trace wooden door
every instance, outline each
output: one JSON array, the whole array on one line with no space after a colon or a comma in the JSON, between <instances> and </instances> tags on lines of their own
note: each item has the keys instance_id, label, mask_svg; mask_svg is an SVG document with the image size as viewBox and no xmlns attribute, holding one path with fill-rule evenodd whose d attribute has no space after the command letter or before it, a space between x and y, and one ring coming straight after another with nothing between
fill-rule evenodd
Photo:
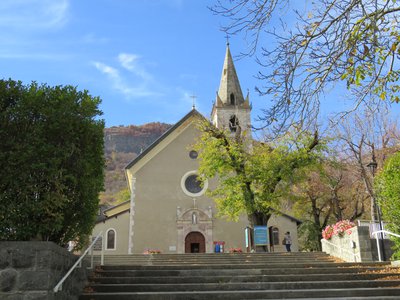
<instances>
[{"instance_id":1,"label":"wooden door","mask_svg":"<svg viewBox=\"0 0 400 300\"><path fill-rule=\"evenodd\" d=\"M205 253L205 239L203 235L199 232L191 232L186 236L185 241L185 253Z\"/></svg>"}]
</instances>

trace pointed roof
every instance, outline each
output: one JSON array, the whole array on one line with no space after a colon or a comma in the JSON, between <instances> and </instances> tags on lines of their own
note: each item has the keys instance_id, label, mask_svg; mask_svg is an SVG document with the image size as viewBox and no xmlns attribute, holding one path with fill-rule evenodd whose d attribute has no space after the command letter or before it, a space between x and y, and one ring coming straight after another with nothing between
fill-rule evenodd
<instances>
[{"instance_id":1,"label":"pointed roof","mask_svg":"<svg viewBox=\"0 0 400 300\"><path fill-rule=\"evenodd\" d=\"M240 105L245 102L236 71L230 50L229 43L227 43L226 52L222 73L221 78L218 95L224 105L231 104L231 96L233 93L234 99L234 105Z\"/></svg>"},{"instance_id":2,"label":"pointed roof","mask_svg":"<svg viewBox=\"0 0 400 300\"><path fill-rule=\"evenodd\" d=\"M205 117L194 108L192 108L192 110L188 113L179 121L173 126L169 129L156 140L142 152L134 159L125 166L125 170L129 169L132 167L146 156L150 151L156 147L164 140L173 132L179 128L185 121L192 117L197 117L201 119L205 119Z\"/></svg>"}]
</instances>

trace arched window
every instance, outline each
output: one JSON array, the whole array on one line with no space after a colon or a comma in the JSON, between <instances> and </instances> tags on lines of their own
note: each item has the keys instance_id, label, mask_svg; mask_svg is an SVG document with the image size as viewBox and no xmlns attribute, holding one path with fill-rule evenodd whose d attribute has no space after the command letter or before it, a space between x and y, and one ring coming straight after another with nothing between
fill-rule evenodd
<instances>
[{"instance_id":1,"label":"arched window","mask_svg":"<svg viewBox=\"0 0 400 300\"><path fill-rule=\"evenodd\" d=\"M231 132L236 132L237 128L237 127L239 124L239 122L236 116L234 115L232 115L229 120L229 128Z\"/></svg>"},{"instance_id":2,"label":"arched window","mask_svg":"<svg viewBox=\"0 0 400 300\"><path fill-rule=\"evenodd\" d=\"M235 105L235 97L233 93L231 93L230 96L230 103L231 105Z\"/></svg>"},{"instance_id":3,"label":"arched window","mask_svg":"<svg viewBox=\"0 0 400 300\"><path fill-rule=\"evenodd\" d=\"M273 245L279 245L279 229L277 227L273 227L272 231L272 235Z\"/></svg>"},{"instance_id":4,"label":"arched window","mask_svg":"<svg viewBox=\"0 0 400 300\"><path fill-rule=\"evenodd\" d=\"M116 248L116 233L114 229L109 229L106 234L106 250L115 250Z\"/></svg>"}]
</instances>

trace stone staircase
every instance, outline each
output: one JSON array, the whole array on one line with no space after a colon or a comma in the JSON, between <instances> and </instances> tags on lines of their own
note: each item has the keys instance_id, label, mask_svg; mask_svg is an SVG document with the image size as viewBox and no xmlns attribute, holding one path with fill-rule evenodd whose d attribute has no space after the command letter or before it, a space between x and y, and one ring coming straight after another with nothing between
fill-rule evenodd
<instances>
[{"instance_id":1,"label":"stone staircase","mask_svg":"<svg viewBox=\"0 0 400 300\"><path fill-rule=\"evenodd\" d=\"M357 300L362 299L377 300L400 299L400 269L392 268L389 263L348 263L340 262L323 253L266 253L236 254L168 254L146 255L108 256L105 259L105 266L98 267L89 279L89 283L79 299L84 300L111 299L150 299L154 300L169 299L231 299L322 299L326 300L339 299Z\"/></svg>"}]
</instances>

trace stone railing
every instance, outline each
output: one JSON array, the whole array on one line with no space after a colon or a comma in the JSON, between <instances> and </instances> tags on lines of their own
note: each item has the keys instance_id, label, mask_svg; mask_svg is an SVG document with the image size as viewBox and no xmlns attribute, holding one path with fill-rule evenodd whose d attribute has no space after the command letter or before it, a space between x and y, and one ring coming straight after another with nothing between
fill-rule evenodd
<instances>
[{"instance_id":1,"label":"stone railing","mask_svg":"<svg viewBox=\"0 0 400 300\"><path fill-rule=\"evenodd\" d=\"M48 300L57 299L77 299L82 290L87 278L87 272L86 268L82 268L76 269L72 275L64 284L63 290L57 293L53 293L53 288L57 283L74 263L78 257L68 252L66 249L62 248L51 242L39 242L0 242L0 299L44 299Z\"/></svg>"},{"instance_id":2,"label":"stone railing","mask_svg":"<svg viewBox=\"0 0 400 300\"><path fill-rule=\"evenodd\" d=\"M348 262L353 262L357 261L361 262L368 261L372 261L371 244L368 227L357 227L357 226L348 230L343 236L339 236L335 235L329 240L321 239L322 247L322 251Z\"/></svg>"}]
</instances>

